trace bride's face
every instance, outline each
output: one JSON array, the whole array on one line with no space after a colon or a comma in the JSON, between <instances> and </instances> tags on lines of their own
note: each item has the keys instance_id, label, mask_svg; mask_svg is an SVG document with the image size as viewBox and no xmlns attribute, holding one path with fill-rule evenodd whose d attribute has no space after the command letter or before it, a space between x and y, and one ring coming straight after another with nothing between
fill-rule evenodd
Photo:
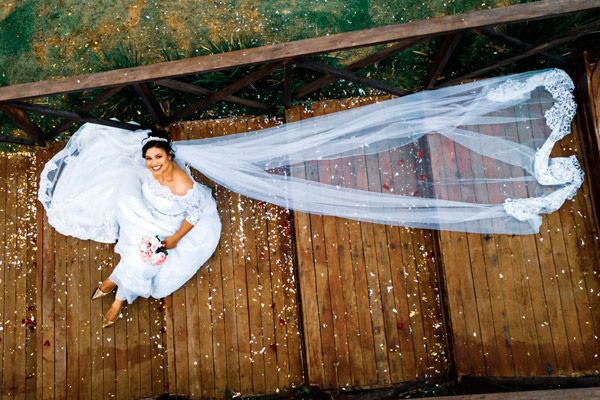
<instances>
[{"instance_id":1,"label":"bride's face","mask_svg":"<svg viewBox=\"0 0 600 400\"><path fill-rule=\"evenodd\" d=\"M155 176L160 174L167 170L171 168L172 159L171 155L167 154L165 150L161 148L153 147L146 151L145 159L147 167Z\"/></svg>"}]
</instances>

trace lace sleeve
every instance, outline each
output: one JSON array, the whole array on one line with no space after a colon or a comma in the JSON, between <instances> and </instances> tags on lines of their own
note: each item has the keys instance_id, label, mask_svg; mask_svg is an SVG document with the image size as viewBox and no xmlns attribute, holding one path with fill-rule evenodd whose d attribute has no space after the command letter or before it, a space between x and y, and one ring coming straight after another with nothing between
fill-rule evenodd
<instances>
[{"instance_id":1,"label":"lace sleeve","mask_svg":"<svg viewBox=\"0 0 600 400\"><path fill-rule=\"evenodd\" d=\"M215 206L214 201L208 188L195 183L194 184L193 188L188 191L185 195L177 197L185 211L185 218L190 224L195 225L207 211L212 210Z\"/></svg>"}]
</instances>

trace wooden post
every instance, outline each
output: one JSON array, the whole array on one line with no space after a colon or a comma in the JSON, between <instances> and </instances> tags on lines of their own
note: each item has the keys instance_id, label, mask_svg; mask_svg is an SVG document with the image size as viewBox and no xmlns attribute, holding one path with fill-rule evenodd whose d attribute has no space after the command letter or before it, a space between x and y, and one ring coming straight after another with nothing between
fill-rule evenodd
<instances>
[{"instance_id":1,"label":"wooden post","mask_svg":"<svg viewBox=\"0 0 600 400\"><path fill-rule=\"evenodd\" d=\"M478 29L474 29L473 32L501 42L509 45L519 50L530 50L536 46L533 45L499 31L497 29L490 27L483 27ZM568 67L570 63L566 58L548 51L540 51L537 55L540 57L545 59L562 68Z\"/></svg>"},{"instance_id":2,"label":"wooden post","mask_svg":"<svg viewBox=\"0 0 600 400\"><path fill-rule=\"evenodd\" d=\"M41 147L45 147L46 145L44 138L44 135L40 128L33 123L22 110L20 110L7 104L0 104L0 109L6 116L29 136L35 141L35 143Z\"/></svg>"},{"instance_id":3,"label":"wooden post","mask_svg":"<svg viewBox=\"0 0 600 400\"><path fill-rule=\"evenodd\" d=\"M283 62L275 62L266 65L253 72L236 82L210 95L206 98L198 102L184 108L174 115L168 118L167 122L171 123L182 120L187 116L213 103L221 100L228 96L229 96L252 83L268 75L281 66Z\"/></svg>"},{"instance_id":4,"label":"wooden post","mask_svg":"<svg viewBox=\"0 0 600 400\"><path fill-rule=\"evenodd\" d=\"M343 68L346 71L352 72L366 67L398 53L404 50L419 44L430 39L430 36L426 36L415 39L410 39L402 40L395 44L351 64ZM334 82L339 78L331 75L326 75L297 90L294 95L295 100L301 98L319 89L324 86Z\"/></svg>"},{"instance_id":5,"label":"wooden post","mask_svg":"<svg viewBox=\"0 0 600 400\"><path fill-rule=\"evenodd\" d=\"M284 88L283 92L284 98L284 108L288 110L291 106L292 94L292 62L286 62L284 68Z\"/></svg>"},{"instance_id":6,"label":"wooden post","mask_svg":"<svg viewBox=\"0 0 600 400\"><path fill-rule=\"evenodd\" d=\"M92 110L123 89L126 85L122 85L110 88L109 88L100 93L100 94L91 100L85 103L77 112L81 114L86 113ZM70 127L75 121L67 120L62 122L54 128L47 132L47 139L51 140L57 136L62 132Z\"/></svg>"},{"instance_id":7,"label":"wooden post","mask_svg":"<svg viewBox=\"0 0 600 400\"><path fill-rule=\"evenodd\" d=\"M157 126L165 127L166 116L161 106L152 93L151 89L149 87L146 83L133 83L134 88L140 97L145 106L148 110L152 118Z\"/></svg>"},{"instance_id":8,"label":"wooden post","mask_svg":"<svg viewBox=\"0 0 600 400\"><path fill-rule=\"evenodd\" d=\"M376 80L360 76L352 72L333 67L323 63L317 62L317 61L305 58L302 58L297 61L297 65L303 67L335 76L341 79L343 79L364 85L388 93L399 96L403 96L409 94L410 92L395 87Z\"/></svg>"},{"instance_id":9,"label":"wooden post","mask_svg":"<svg viewBox=\"0 0 600 400\"><path fill-rule=\"evenodd\" d=\"M536 54L542 51L571 41L600 27L600 20L596 20L581 27L574 29L558 38L545 42L525 51L520 51L496 61L483 67L475 69L455 77L444 79L440 81L438 87L448 86L462 81L471 78L478 76L496 69L502 66Z\"/></svg>"},{"instance_id":10,"label":"wooden post","mask_svg":"<svg viewBox=\"0 0 600 400\"><path fill-rule=\"evenodd\" d=\"M452 56L463 34L462 32L458 32L458 33L446 35L446 36L438 53L433 61L429 71L424 81L424 89L433 89L437 80L448 62Z\"/></svg>"},{"instance_id":11,"label":"wooden post","mask_svg":"<svg viewBox=\"0 0 600 400\"><path fill-rule=\"evenodd\" d=\"M214 94L215 92L205 88L183 82L173 79L158 79L160 80L153 81L153 83L176 90L185 92L201 96L208 96ZM258 109L270 113L274 113L278 110L273 106L248 99L246 99L231 95L224 98L222 100L230 103Z\"/></svg>"}]
</instances>

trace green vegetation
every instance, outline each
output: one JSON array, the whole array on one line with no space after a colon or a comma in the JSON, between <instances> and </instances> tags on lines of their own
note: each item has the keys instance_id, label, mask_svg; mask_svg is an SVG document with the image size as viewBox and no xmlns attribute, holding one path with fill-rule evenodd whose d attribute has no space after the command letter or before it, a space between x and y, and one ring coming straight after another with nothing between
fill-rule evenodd
<instances>
[{"instance_id":1,"label":"green vegetation","mask_svg":"<svg viewBox=\"0 0 600 400\"><path fill-rule=\"evenodd\" d=\"M0 5L0 86L128 67L270 44L330 34L514 4L526 0L430 0L394 0L210 0L202 2L190 0L167 0L163 1L133 0L84 2L73 0L60 0L57 5L39 0L32 0L22 3L4 3ZM361 74L413 91L421 89L423 79L442 42L439 37L363 70ZM459 45L459 50L446 69L447 74L456 74L488 62L499 54L509 54L510 48L473 34L465 34ZM505 27L507 33L534 43L540 43L586 21L590 15L579 15L543 22L535 22ZM110 103L95 111L97 115L151 123L134 89L126 89L113 98ZM277 105L282 104L283 71L278 72L254 84L235 95ZM217 90L235 81L256 67L248 67L184 78L186 82ZM368 89L343 81L338 81L307 97L301 101L376 94ZM169 110L177 110L199 99L195 96L187 95L164 88L151 86L161 103ZM256 114L255 110L220 102L191 118L211 118L243 114ZM383 47L377 47L340 52L320 57L319 61L334 65L347 64ZM84 98L92 98L96 93L84 93L35 100L53 106L74 109ZM535 57L507 66L497 73L543 68L548 65ZM294 88L301 87L320 75L297 67L294 71ZM14 134L14 126L0 113L0 135ZM581 40L557 51L562 54L580 54ZM35 119L45 130L57 123L54 118Z\"/></svg>"}]
</instances>

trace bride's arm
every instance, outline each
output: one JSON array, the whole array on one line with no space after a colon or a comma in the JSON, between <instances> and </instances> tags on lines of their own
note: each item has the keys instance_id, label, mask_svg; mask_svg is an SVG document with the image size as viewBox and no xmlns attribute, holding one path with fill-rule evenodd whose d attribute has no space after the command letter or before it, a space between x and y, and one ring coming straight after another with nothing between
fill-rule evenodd
<instances>
[{"instance_id":1,"label":"bride's arm","mask_svg":"<svg viewBox=\"0 0 600 400\"><path fill-rule=\"evenodd\" d=\"M173 236L169 237L162 241L163 246L167 249L171 249L176 247L180 239L186 235L194 226L186 220L184 220L181 226L177 232Z\"/></svg>"}]
</instances>

